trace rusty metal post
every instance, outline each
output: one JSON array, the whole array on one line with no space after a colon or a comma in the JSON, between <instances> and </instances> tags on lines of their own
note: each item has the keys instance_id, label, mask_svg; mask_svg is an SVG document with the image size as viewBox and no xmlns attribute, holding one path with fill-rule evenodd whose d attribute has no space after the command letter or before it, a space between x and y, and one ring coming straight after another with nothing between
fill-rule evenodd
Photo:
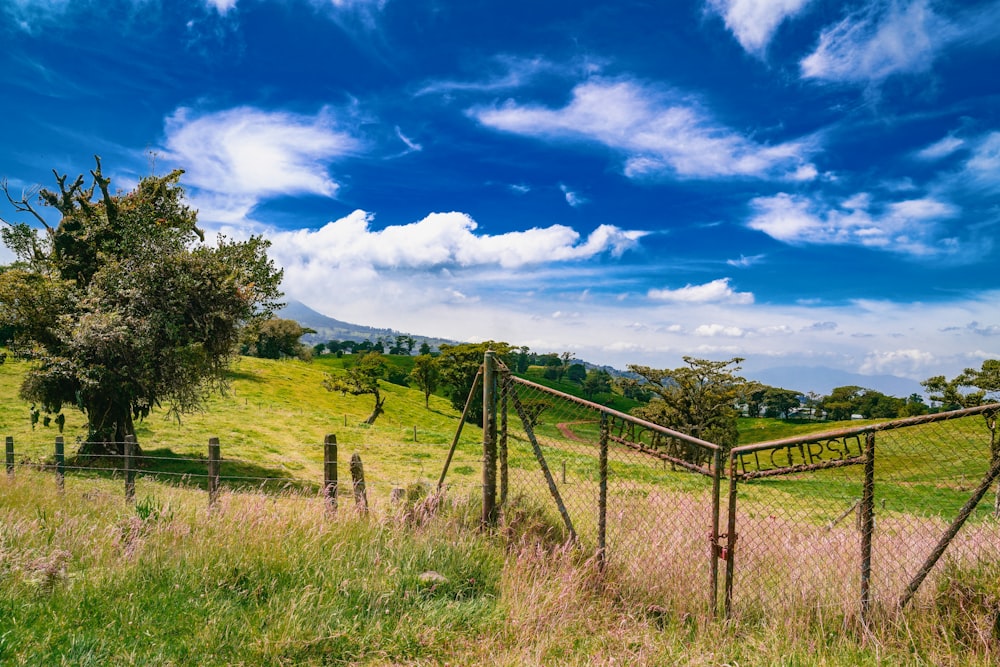
<instances>
[{"instance_id":1,"label":"rusty metal post","mask_svg":"<svg viewBox=\"0 0 1000 667\"><path fill-rule=\"evenodd\" d=\"M871 602L871 575L872 541L874 529L874 510L875 438L874 432L867 432L865 436L865 447L864 484L860 509L861 515L861 620L867 626Z\"/></svg>"},{"instance_id":2,"label":"rusty metal post","mask_svg":"<svg viewBox=\"0 0 1000 667\"><path fill-rule=\"evenodd\" d=\"M496 502L497 491L496 487L497 475L496 428L495 379L494 351L487 351L484 358L483 371L483 415L482 419L483 439L483 494L481 523L484 528L495 525L498 516Z\"/></svg>"},{"instance_id":3,"label":"rusty metal post","mask_svg":"<svg viewBox=\"0 0 1000 667\"><path fill-rule=\"evenodd\" d=\"M719 555L718 551L720 507L720 473L721 451L716 448L713 452L712 517L710 560L710 606L712 618L716 616L718 603L718 565Z\"/></svg>"},{"instance_id":4,"label":"rusty metal post","mask_svg":"<svg viewBox=\"0 0 1000 667\"><path fill-rule=\"evenodd\" d=\"M606 539L607 517L608 469L608 453L609 431L608 418L607 414L602 412L600 423L599 458L599 501L598 532L598 546L597 559L599 571L603 572L606 565Z\"/></svg>"},{"instance_id":5,"label":"rusty metal post","mask_svg":"<svg viewBox=\"0 0 1000 667\"><path fill-rule=\"evenodd\" d=\"M459 423L440 476L437 488L439 492L443 489L444 482L452 460L455 451L459 442L462 431L475 394L475 390L482 375L482 368L480 367L474 379L461 416Z\"/></svg>"},{"instance_id":6,"label":"rusty metal post","mask_svg":"<svg viewBox=\"0 0 1000 667\"><path fill-rule=\"evenodd\" d=\"M338 450L336 434L327 434L324 439L324 475L323 492L325 503L328 510L335 512L337 509L338 463Z\"/></svg>"},{"instance_id":7,"label":"rusty metal post","mask_svg":"<svg viewBox=\"0 0 1000 667\"><path fill-rule=\"evenodd\" d=\"M734 555L737 535L736 530L737 519L736 515L737 493L738 488L736 470L736 459L730 452L729 473L729 485L728 516L725 553L721 554L726 562L725 585L724 614L726 618L730 618L732 614L733 587L735 562Z\"/></svg>"},{"instance_id":8,"label":"rusty metal post","mask_svg":"<svg viewBox=\"0 0 1000 667\"><path fill-rule=\"evenodd\" d=\"M508 375L504 375L504 380L501 385L500 410L499 454L500 497L499 504L500 508L506 507L509 487L508 454L508 390L509 386Z\"/></svg>"}]
</instances>

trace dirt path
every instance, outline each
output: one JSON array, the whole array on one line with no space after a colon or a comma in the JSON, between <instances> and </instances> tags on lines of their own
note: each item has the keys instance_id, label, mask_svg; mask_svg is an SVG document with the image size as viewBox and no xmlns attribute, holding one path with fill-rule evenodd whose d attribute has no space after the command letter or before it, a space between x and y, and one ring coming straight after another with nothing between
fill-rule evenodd
<instances>
[{"instance_id":1,"label":"dirt path","mask_svg":"<svg viewBox=\"0 0 1000 667\"><path fill-rule=\"evenodd\" d=\"M584 420L580 421L558 423L556 426L564 437L568 439L580 442L588 442L585 438L579 436L571 430L570 426L577 424L593 423L595 420Z\"/></svg>"}]
</instances>

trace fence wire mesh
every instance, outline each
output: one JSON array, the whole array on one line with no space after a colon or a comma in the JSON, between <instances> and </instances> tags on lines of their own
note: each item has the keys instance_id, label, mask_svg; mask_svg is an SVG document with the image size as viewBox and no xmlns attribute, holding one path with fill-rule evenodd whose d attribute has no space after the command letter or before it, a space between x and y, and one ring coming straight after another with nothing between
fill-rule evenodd
<instances>
[{"instance_id":1,"label":"fence wire mesh","mask_svg":"<svg viewBox=\"0 0 1000 667\"><path fill-rule=\"evenodd\" d=\"M651 605L704 614L713 604L715 592L715 551L713 544L718 506L715 502L717 483L716 447L609 409L508 375L502 376L499 409L500 500L504 521L511 527L532 511L543 512L549 525L559 527L559 537L568 538L572 530L585 553L593 553L633 595Z\"/></svg>"},{"instance_id":2,"label":"fence wire mesh","mask_svg":"<svg viewBox=\"0 0 1000 667\"><path fill-rule=\"evenodd\" d=\"M1000 457L997 440L997 405L881 424L868 427L736 448L730 454L731 485L728 528L733 534L731 604L735 614L755 609L769 614L806 607L833 609L851 615L875 609L894 610L905 604L926 605L931 601L941 577L951 569L1000 560L1000 523L996 511L1000 495L996 479Z\"/></svg>"}]
</instances>

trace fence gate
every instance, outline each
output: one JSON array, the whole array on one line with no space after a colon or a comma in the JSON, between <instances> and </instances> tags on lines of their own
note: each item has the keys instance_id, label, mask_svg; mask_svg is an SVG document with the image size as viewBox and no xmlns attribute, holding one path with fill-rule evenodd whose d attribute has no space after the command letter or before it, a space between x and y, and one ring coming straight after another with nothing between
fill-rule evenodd
<instances>
[{"instance_id":1,"label":"fence gate","mask_svg":"<svg viewBox=\"0 0 1000 667\"><path fill-rule=\"evenodd\" d=\"M481 374L483 380L484 434L483 521L499 520L515 534L532 534L516 531L519 522L544 520L544 525L555 527L557 540L573 540L596 560L598 566L615 572L617 580L652 607L710 615L716 608L719 554L719 497L721 452L718 446L582 399L516 377L488 352Z\"/></svg>"},{"instance_id":2,"label":"fence gate","mask_svg":"<svg viewBox=\"0 0 1000 667\"><path fill-rule=\"evenodd\" d=\"M726 546L726 613L756 610L771 614L809 607L830 608L848 615L857 613L864 622L874 607L889 611L931 600L924 581L947 567L968 567L984 561L1000 559L1000 488L990 494L1000 473L1000 443L997 438L998 404L734 448L729 457L730 486Z\"/></svg>"}]
</instances>

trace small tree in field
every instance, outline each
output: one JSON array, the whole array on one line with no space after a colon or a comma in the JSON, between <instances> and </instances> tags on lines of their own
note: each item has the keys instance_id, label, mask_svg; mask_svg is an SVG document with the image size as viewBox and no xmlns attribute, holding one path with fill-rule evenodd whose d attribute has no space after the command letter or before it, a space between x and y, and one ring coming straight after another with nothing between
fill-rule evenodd
<instances>
[{"instance_id":1,"label":"small tree in field","mask_svg":"<svg viewBox=\"0 0 1000 667\"><path fill-rule=\"evenodd\" d=\"M215 247L204 244L202 232L196 227L196 213L184 203L183 191L178 184L182 171L143 178L131 192L112 194L98 157L89 188L82 175L71 182L56 172L58 191L38 190L40 205L54 209L61 217L56 227L50 225L26 193L18 200L2 187L15 211L33 217L36 226L3 220L2 239L19 260L14 267L0 274L0 324L13 330L12 351L32 363L20 391L22 398L37 403L47 412L58 413L63 405L74 405L86 414L89 433L80 453L121 453L126 435L134 435L134 421L148 415L151 409L164 403L177 414L197 409L211 390L224 388L230 363L237 355L241 329L250 322L267 317L278 304L281 273L266 256L267 242L257 236L239 243L220 237Z\"/></svg>"},{"instance_id":2,"label":"small tree in field","mask_svg":"<svg viewBox=\"0 0 1000 667\"><path fill-rule=\"evenodd\" d=\"M384 411L385 397L381 396L379 384L379 380L385 377L387 370L387 365L381 353L373 351L364 354L359 358L354 366L347 370L346 376L333 376L328 374L323 381L323 386L329 391L339 391L345 394L349 393L353 395L373 395L374 399L373 411L364 423L371 425Z\"/></svg>"},{"instance_id":3,"label":"small tree in field","mask_svg":"<svg viewBox=\"0 0 1000 667\"><path fill-rule=\"evenodd\" d=\"M425 408L429 408L429 397L433 392L437 390L440 379L440 372L436 360L429 354L421 354L415 358L414 365L409 377L420 390L424 393L425 399Z\"/></svg>"}]
</instances>

